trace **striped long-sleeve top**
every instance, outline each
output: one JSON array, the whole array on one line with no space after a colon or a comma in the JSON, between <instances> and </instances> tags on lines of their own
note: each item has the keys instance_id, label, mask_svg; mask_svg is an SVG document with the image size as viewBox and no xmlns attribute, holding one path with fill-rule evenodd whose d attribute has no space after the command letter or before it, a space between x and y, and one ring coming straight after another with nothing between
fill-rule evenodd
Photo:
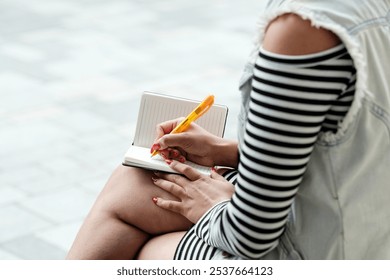
<instances>
[{"instance_id":1,"label":"striped long-sleeve top","mask_svg":"<svg viewBox=\"0 0 390 280\"><path fill-rule=\"evenodd\" d=\"M296 193L301 182L314 145L321 131L329 131L336 132L338 123L344 118L353 100L356 72L352 60L343 44L334 48L314 54L298 56L291 56L274 54L261 49L255 65L248 114L243 141L241 145L238 171L236 176L228 175L229 179L235 184L235 192L231 200L217 205L210 209L186 235L177 249L175 259L210 259L217 250L222 250L234 255L247 259L259 258L277 246L279 239L284 231L288 215Z\"/></svg>"}]
</instances>

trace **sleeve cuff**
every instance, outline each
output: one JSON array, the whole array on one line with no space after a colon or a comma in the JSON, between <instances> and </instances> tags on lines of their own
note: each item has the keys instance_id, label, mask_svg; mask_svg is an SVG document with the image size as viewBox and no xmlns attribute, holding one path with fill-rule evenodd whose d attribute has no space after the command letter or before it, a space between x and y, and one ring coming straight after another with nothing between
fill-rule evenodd
<instances>
[{"instance_id":1,"label":"sleeve cuff","mask_svg":"<svg viewBox=\"0 0 390 280\"><path fill-rule=\"evenodd\" d=\"M199 220L195 225L194 227L194 231L197 237L202 239L202 240L206 241L210 238L209 231L209 225L211 220L219 216L221 211L223 211L230 200L224 200L215 205L206 212Z\"/></svg>"}]
</instances>

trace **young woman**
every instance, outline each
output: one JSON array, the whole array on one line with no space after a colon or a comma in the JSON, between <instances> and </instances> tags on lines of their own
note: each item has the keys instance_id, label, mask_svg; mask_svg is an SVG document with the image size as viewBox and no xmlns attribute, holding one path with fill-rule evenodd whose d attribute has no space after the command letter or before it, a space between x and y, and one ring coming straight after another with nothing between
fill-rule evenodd
<instances>
[{"instance_id":1,"label":"young woman","mask_svg":"<svg viewBox=\"0 0 390 280\"><path fill-rule=\"evenodd\" d=\"M101 193L81 229L67 258L76 259L130 259L134 258L155 259L210 259L215 258L250 259L390 259L390 205L387 200L389 196L390 136L390 60L387 54L390 47L390 1L336 0L275 0L269 2L259 23L259 36L241 81L242 103L238 142L213 137L195 124L185 133L169 135L177 120L159 125L154 149L163 153L172 168L182 172L183 176L159 173L119 166ZM216 170L209 178L180 163L185 159L212 166L222 165L234 168L234 171Z\"/></svg>"}]
</instances>

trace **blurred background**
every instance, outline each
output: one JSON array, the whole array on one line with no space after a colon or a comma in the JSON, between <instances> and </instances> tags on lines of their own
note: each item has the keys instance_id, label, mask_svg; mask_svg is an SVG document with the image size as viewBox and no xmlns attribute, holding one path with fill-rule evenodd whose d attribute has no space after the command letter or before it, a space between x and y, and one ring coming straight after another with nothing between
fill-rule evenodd
<instances>
[{"instance_id":1,"label":"blurred background","mask_svg":"<svg viewBox=\"0 0 390 280\"><path fill-rule=\"evenodd\" d=\"M239 100L238 81L251 49L256 29L256 22L265 1L203 0L190 1L184 0L0 0L0 259L63 259L92 204L114 168L118 165L131 142L135 127L141 92L147 90L201 100L209 93L216 94L216 102L230 107L225 137L235 138Z\"/></svg>"}]
</instances>

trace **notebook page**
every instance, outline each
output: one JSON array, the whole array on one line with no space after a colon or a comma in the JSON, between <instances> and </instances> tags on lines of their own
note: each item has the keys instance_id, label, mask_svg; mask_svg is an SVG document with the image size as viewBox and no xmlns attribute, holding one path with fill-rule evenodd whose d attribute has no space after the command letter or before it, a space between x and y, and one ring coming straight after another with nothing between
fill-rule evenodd
<instances>
[{"instance_id":1,"label":"notebook page","mask_svg":"<svg viewBox=\"0 0 390 280\"><path fill-rule=\"evenodd\" d=\"M156 125L162 122L180 117L186 117L202 100L196 101L169 96L146 92L142 96L139 112L135 136L133 144L142 147L151 147L156 136ZM228 110L226 106L217 105L213 105L206 114L205 114L195 122L211 133L221 137L223 136L227 117Z\"/></svg>"}]
</instances>

